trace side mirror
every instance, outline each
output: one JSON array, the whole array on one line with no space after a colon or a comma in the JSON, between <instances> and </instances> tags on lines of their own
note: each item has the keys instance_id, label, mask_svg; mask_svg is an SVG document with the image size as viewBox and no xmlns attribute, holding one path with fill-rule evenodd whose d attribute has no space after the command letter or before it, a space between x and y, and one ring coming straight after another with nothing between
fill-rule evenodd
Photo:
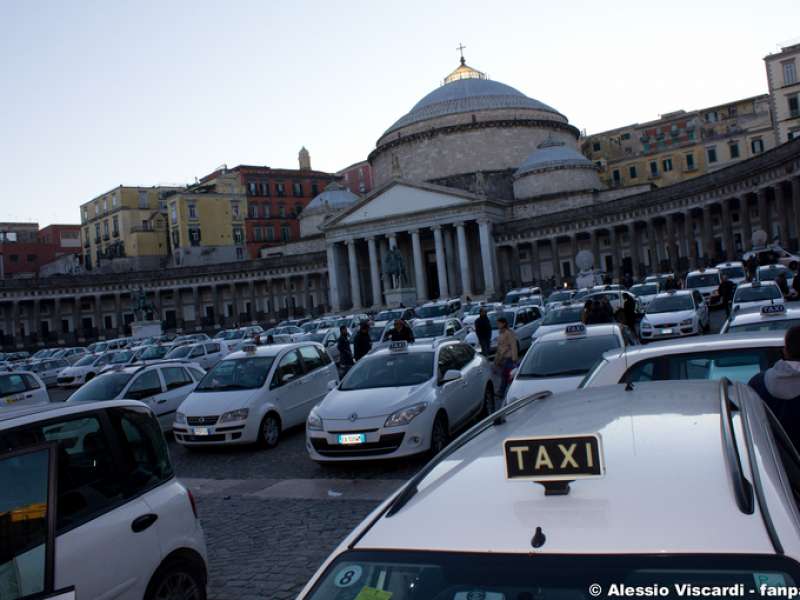
<instances>
[{"instance_id":1,"label":"side mirror","mask_svg":"<svg viewBox=\"0 0 800 600\"><path fill-rule=\"evenodd\" d=\"M441 380L441 383L444 384L461 379L462 375L460 371L453 369L448 369L444 374Z\"/></svg>"}]
</instances>

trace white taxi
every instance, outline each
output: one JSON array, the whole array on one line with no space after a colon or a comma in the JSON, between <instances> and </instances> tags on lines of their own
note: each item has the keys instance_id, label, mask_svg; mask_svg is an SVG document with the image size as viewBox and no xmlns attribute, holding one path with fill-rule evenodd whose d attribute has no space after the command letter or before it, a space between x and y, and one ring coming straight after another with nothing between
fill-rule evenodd
<instances>
[{"instance_id":1,"label":"white taxi","mask_svg":"<svg viewBox=\"0 0 800 600\"><path fill-rule=\"evenodd\" d=\"M361 359L309 415L306 426L306 446L311 458L317 462L401 457L430 451L434 455L445 447L452 433L493 407L494 393L491 379L492 369L487 360L465 343L446 341L438 344L407 344L403 342L393 342Z\"/></svg>"},{"instance_id":2,"label":"white taxi","mask_svg":"<svg viewBox=\"0 0 800 600\"><path fill-rule=\"evenodd\" d=\"M721 275L719 270L715 269L699 269L688 273L685 280L685 289L699 291L710 307L717 307L722 305L722 300L718 293L718 289L721 282Z\"/></svg>"},{"instance_id":3,"label":"white taxi","mask_svg":"<svg viewBox=\"0 0 800 600\"><path fill-rule=\"evenodd\" d=\"M708 331L710 324L709 308L705 300L698 290L675 290L659 294L649 304L640 325L640 338L645 341L695 335Z\"/></svg>"},{"instance_id":4,"label":"white taxi","mask_svg":"<svg viewBox=\"0 0 800 600\"><path fill-rule=\"evenodd\" d=\"M721 333L761 332L772 331L784 332L793 326L800 325L800 306L777 304L773 306L763 306L759 308L745 309L734 312L721 328Z\"/></svg>"},{"instance_id":5,"label":"white taxi","mask_svg":"<svg viewBox=\"0 0 800 600\"><path fill-rule=\"evenodd\" d=\"M740 261L731 261L729 262L719 263L714 267L719 271L721 276L725 275L729 280L738 285L746 281L747 276L745 271L744 264Z\"/></svg>"},{"instance_id":6,"label":"white taxi","mask_svg":"<svg viewBox=\"0 0 800 600\"><path fill-rule=\"evenodd\" d=\"M303 600L420 600L512 600L682 596L675 589L702 590L710 597L741 589L738 597L759 598L788 592L800 583L800 540L796 488L797 456L785 434L754 391L743 385L712 382L656 382L639 384L629 390L623 385L551 395L535 395L507 406L459 438L374 511L336 548L298 596Z\"/></svg>"},{"instance_id":7,"label":"white taxi","mask_svg":"<svg viewBox=\"0 0 800 600\"><path fill-rule=\"evenodd\" d=\"M643 309L646 309L647 305L657 296L660 290L658 283L654 282L652 283L644 283L634 284L629 291L637 297Z\"/></svg>"},{"instance_id":8,"label":"white taxi","mask_svg":"<svg viewBox=\"0 0 800 600\"><path fill-rule=\"evenodd\" d=\"M566 326L563 330L552 332L538 338L525 355L518 368L514 370L514 376L506 395L506 402L512 402L517 399L543 391L559 392L577 389L587 372L593 367L606 351L639 344L630 332L616 324L591 325L574 324Z\"/></svg>"},{"instance_id":9,"label":"white taxi","mask_svg":"<svg viewBox=\"0 0 800 600\"><path fill-rule=\"evenodd\" d=\"M15 372L0 373L0 410L4 408L48 403L49 397L45 384L36 373L29 371L13 371Z\"/></svg>"},{"instance_id":10,"label":"white taxi","mask_svg":"<svg viewBox=\"0 0 800 600\"><path fill-rule=\"evenodd\" d=\"M760 282L775 281L780 273L786 275L787 286L791 289L794 277L794 272L784 265L778 264L776 265L767 265L758 267L756 274L756 280Z\"/></svg>"},{"instance_id":11,"label":"white taxi","mask_svg":"<svg viewBox=\"0 0 800 600\"><path fill-rule=\"evenodd\" d=\"M777 304L784 304L784 299L779 288L775 282L770 281L762 283L755 281L751 283L743 283L737 286L732 302L732 310L737 311L745 309L760 308L762 306Z\"/></svg>"},{"instance_id":12,"label":"white taxi","mask_svg":"<svg viewBox=\"0 0 800 600\"><path fill-rule=\"evenodd\" d=\"M541 320L538 327L532 334L532 342L540 337L551 332L562 331L568 325L581 323L584 307L583 303L571 303L567 302L560 306L550 308Z\"/></svg>"},{"instance_id":13,"label":"white taxi","mask_svg":"<svg viewBox=\"0 0 800 600\"><path fill-rule=\"evenodd\" d=\"M90 380L102 371L112 360L115 356L115 350L101 354L88 354L79 360L74 364L63 369L58 375L56 382L59 387L77 387Z\"/></svg>"},{"instance_id":14,"label":"white taxi","mask_svg":"<svg viewBox=\"0 0 800 600\"><path fill-rule=\"evenodd\" d=\"M229 444L257 443L265 447L277 446L282 430L304 423L310 411L338 381L338 370L320 343L302 342L281 345L247 346L242 350L228 355L211 369L179 407L175 417L173 432L177 442L187 447Z\"/></svg>"},{"instance_id":15,"label":"white taxi","mask_svg":"<svg viewBox=\"0 0 800 600\"><path fill-rule=\"evenodd\" d=\"M414 319L410 324L415 342L429 342L438 341L448 338L454 338L462 341L467 334L467 330L457 318L448 318L446 319Z\"/></svg>"}]
</instances>

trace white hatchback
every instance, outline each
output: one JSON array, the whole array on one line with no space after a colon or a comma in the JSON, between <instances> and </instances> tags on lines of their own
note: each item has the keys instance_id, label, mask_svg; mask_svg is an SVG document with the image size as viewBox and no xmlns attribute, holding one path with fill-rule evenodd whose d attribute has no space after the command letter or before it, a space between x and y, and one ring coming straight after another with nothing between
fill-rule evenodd
<instances>
[{"instance_id":1,"label":"white hatchback","mask_svg":"<svg viewBox=\"0 0 800 600\"><path fill-rule=\"evenodd\" d=\"M784 304L784 299L779 287L775 282L769 281L762 283L756 281L751 283L743 283L738 285L735 291L732 303L732 311L736 311L753 308L760 308L762 306L778 304Z\"/></svg>"},{"instance_id":2,"label":"white hatchback","mask_svg":"<svg viewBox=\"0 0 800 600\"><path fill-rule=\"evenodd\" d=\"M0 410L13 406L44 404L49 402L49 396L44 383L35 373L28 371L14 371L16 372L0 373Z\"/></svg>"},{"instance_id":3,"label":"white hatchback","mask_svg":"<svg viewBox=\"0 0 800 600\"><path fill-rule=\"evenodd\" d=\"M640 324L640 336L643 341L680 337L700 334L708 330L710 322L708 305L699 290L680 290L658 294L654 300L650 303Z\"/></svg>"},{"instance_id":4,"label":"white hatchback","mask_svg":"<svg viewBox=\"0 0 800 600\"><path fill-rule=\"evenodd\" d=\"M277 445L282 431L304 423L310 411L338 381L338 370L321 345L313 342L303 342L290 344L261 346L248 346L227 356L211 369L178 409L173 429L176 441L187 447L226 444L258 443L268 448Z\"/></svg>"},{"instance_id":5,"label":"white hatchback","mask_svg":"<svg viewBox=\"0 0 800 600\"><path fill-rule=\"evenodd\" d=\"M75 364L65 368L58 374L57 383L58 387L77 387L90 380L102 371L110 363L114 356L114 352L106 352L102 354L89 354L78 360Z\"/></svg>"}]
</instances>

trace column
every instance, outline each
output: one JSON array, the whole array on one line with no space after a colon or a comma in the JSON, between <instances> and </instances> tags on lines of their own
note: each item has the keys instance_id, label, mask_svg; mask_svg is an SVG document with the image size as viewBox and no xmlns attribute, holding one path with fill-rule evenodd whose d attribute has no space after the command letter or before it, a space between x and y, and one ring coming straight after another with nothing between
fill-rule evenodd
<instances>
[{"instance_id":1,"label":"column","mask_svg":"<svg viewBox=\"0 0 800 600\"><path fill-rule=\"evenodd\" d=\"M397 248L397 241L396 234L397 233L393 232L389 234L388 235L389 247L390 249Z\"/></svg>"},{"instance_id":2,"label":"column","mask_svg":"<svg viewBox=\"0 0 800 600\"><path fill-rule=\"evenodd\" d=\"M658 248L656 242L656 228L654 220L652 218L647 221L647 227L648 241L650 252L650 262L649 267L652 274L660 272L660 267L658 255Z\"/></svg>"},{"instance_id":3,"label":"column","mask_svg":"<svg viewBox=\"0 0 800 600\"><path fill-rule=\"evenodd\" d=\"M740 199L740 219L742 226L742 242L744 251L748 251L752 249L752 228L749 204L749 199L747 195L743 195Z\"/></svg>"},{"instance_id":4,"label":"column","mask_svg":"<svg viewBox=\"0 0 800 600\"><path fill-rule=\"evenodd\" d=\"M367 238L369 258L372 293L372 306L377 307L383 304L381 294L381 287L378 264L377 249L374 235Z\"/></svg>"},{"instance_id":5,"label":"column","mask_svg":"<svg viewBox=\"0 0 800 600\"><path fill-rule=\"evenodd\" d=\"M53 311L53 328L57 336L57 340L59 344L63 344L65 340L64 339L64 334L62 328L61 301L60 297L54 298Z\"/></svg>"},{"instance_id":6,"label":"column","mask_svg":"<svg viewBox=\"0 0 800 600\"><path fill-rule=\"evenodd\" d=\"M676 237L675 233L674 220L673 216L668 214L666 217L666 233L667 237L666 241L668 254L670 262L670 268L673 272L677 273L679 269L679 254L676 242Z\"/></svg>"},{"instance_id":7,"label":"column","mask_svg":"<svg viewBox=\"0 0 800 600\"><path fill-rule=\"evenodd\" d=\"M609 229L610 240L613 256L613 277L617 282L621 282L622 276L620 246L619 239L614 224Z\"/></svg>"},{"instance_id":8,"label":"column","mask_svg":"<svg viewBox=\"0 0 800 600\"><path fill-rule=\"evenodd\" d=\"M391 289L391 283L390 278L383 270L383 266L385 258L388 253L389 246L389 242L387 238L384 238L379 241L378 246L379 255L381 271L381 277L384 291Z\"/></svg>"},{"instance_id":9,"label":"column","mask_svg":"<svg viewBox=\"0 0 800 600\"><path fill-rule=\"evenodd\" d=\"M531 256L532 274L536 284L541 286L541 270L539 252L538 244L538 240L532 240L531 243Z\"/></svg>"},{"instance_id":10,"label":"column","mask_svg":"<svg viewBox=\"0 0 800 600\"><path fill-rule=\"evenodd\" d=\"M415 229L410 232L412 239L412 245L416 292L419 303L428 300L427 284L425 274L425 268L421 246L419 230ZM437 259L438 261L438 252Z\"/></svg>"},{"instance_id":11,"label":"column","mask_svg":"<svg viewBox=\"0 0 800 600\"><path fill-rule=\"evenodd\" d=\"M596 269L602 269L601 260L600 247L598 234L598 230L594 229L590 231L590 240L591 250L593 257L593 267Z\"/></svg>"},{"instance_id":12,"label":"column","mask_svg":"<svg viewBox=\"0 0 800 600\"><path fill-rule=\"evenodd\" d=\"M224 318L222 314L222 301L221 303L222 286L217 284L212 284L211 289L214 312L214 328L221 328L224 323Z\"/></svg>"},{"instance_id":13,"label":"column","mask_svg":"<svg viewBox=\"0 0 800 600\"><path fill-rule=\"evenodd\" d=\"M724 199L720 202L721 214L723 249L726 260L733 260L736 256L730 207L730 201Z\"/></svg>"},{"instance_id":14,"label":"column","mask_svg":"<svg viewBox=\"0 0 800 600\"><path fill-rule=\"evenodd\" d=\"M81 296L74 296L73 313L74 328L76 335L77 341L81 343L85 342L85 337L83 327L81 305Z\"/></svg>"},{"instance_id":15,"label":"column","mask_svg":"<svg viewBox=\"0 0 800 600\"><path fill-rule=\"evenodd\" d=\"M248 283L248 288L250 300L250 320L252 325L257 325L256 314L256 302L255 283L252 279ZM304 280L307 284L307 276L304 276ZM304 295L303 307L305 308L305 297Z\"/></svg>"},{"instance_id":16,"label":"column","mask_svg":"<svg viewBox=\"0 0 800 600\"><path fill-rule=\"evenodd\" d=\"M465 226L464 222L457 222L456 226L461 282L461 287L464 297L472 296L471 275L471 270L469 262L469 252L467 244Z\"/></svg>"},{"instance_id":17,"label":"column","mask_svg":"<svg viewBox=\"0 0 800 600\"><path fill-rule=\"evenodd\" d=\"M789 221L787 213L786 204L790 197L790 193L786 191L786 186L779 183L775 188L775 193L776 215L779 227L780 243L783 248L789 248Z\"/></svg>"},{"instance_id":18,"label":"column","mask_svg":"<svg viewBox=\"0 0 800 600\"><path fill-rule=\"evenodd\" d=\"M357 268L357 260L355 244L355 239L351 239L346 241L347 248L348 252L349 270L352 303L353 309L357 310L362 308L361 292L359 282L359 274Z\"/></svg>"},{"instance_id":19,"label":"column","mask_svg":"<svg viewBox=\"0 0 800 600\"><path fill-rule=\"evenodd\" d=\"M24 327L20 317L20 303L18 300L14 300L12 304L12 324L14 328L13 332L14 342L17 348L24 348Z\"/></svg>"},{"instance_id":20,"label":"column","mask_svg":"<svg viewBox=\"0 0 800 600\"><path fill-rule=\"evenodd\" d=\"M154 295L154 301L155 311L154 320L161 322L163 319L163 312L161 298L160 289L156 288L153 293Z\"/></svg>"},{"instance_id":21,"label":"column","mask_svg":"<svg viewBox=\"0 0 800 600\"><path fill-rule=\"evenodd\" d=\"M310 309L308 301L309 295L309 275L305 273L302 277L302 293L300 305L304 312L304 316L308 316L310 313Z\"/></svg>"},{"instance_id":22,"label":"column","mask_svg":"<svg viewBox=\"0 0 800 600\"><path fill-rule=\"evenodd\" d=\"M636 280L640 275L640 270L641 259L640 255L641 247L639 233L635 221L627 224L629 236L632 267L633 272L632 275Z\"/></svg>"},{"instance_id":23,"label":"column","mask_svg":"<svg viewBox=\"0 0 800 600\"><path fill-rule=\"evenodd\" d=\"M577 232L571 236L571 253L572 275L573 281L578 274L579 270L576 262L576 258L578 251L579 245L578 247Z\"/></svg>"},{"instance_id":24,"label":"column","mask_svg":"<svg viewBox=\"0 0 800 600\"><path fill-rule=\"evenodd\" d=\"M339 312L341 309L341 303L339 295L338 278L338 268L335 249L335 243L332 242L327 244L326 250L327 254L327 259L329 283L329 295L331 308L333 312ZM271 304L274 311L274 299ZM270 286L270 293L272 290L272 286Z\"/></svg>"},{"instance_id":25,"label":"column","mask_svg":"<svg viewBox=\"0 0 800 600\"><path fill-rule=\"evenodd\" d=\"M792 200L795 228L795 235L800 245L800 177L795 177L791 180L792 194Z\"/></svg>"},{"instance_id":26,"label":"column","mask_svg":"<svg viewBox=\"0 0 800 600\"><path fill-rule=\"evenodd\" d=\"M234 281L229 284L231 293L232 313L231 317L233 320L235 326L240 326L243 324L239 322L240 316L240 308L239 295L237 283Z\"/></svg>"},{"instance_id":27,"label":"column","mask_svg":"<svg viewBox=\"0 0 800 600\"><path fill-rule=\"evenodd\" d=\"M772 240L773 236L771 225L767 195L767 188L760 188L757 193L757 203L758 207L760 228L767 234L767 244Z\"/></svg>"},{"instance_id":28,"label":"column","mask_svg":"<svg viewBox=\"0 0 800 600\"><path fill-rule=\"evenodd\" d=\"M201 298L200 293L199 286L192 286L192 298L194 309L194 325L195 331L200 331L202 327L203 312L201 302Z\"/></svg>"},{"instance_id":29,"label":"column","mask_svg":"<svg viewBox=\"0 0 800 600\"><path fill-rule=\"evenodd\" d=\"M437 274L439 286L439 298L448 298L449 294L447 278L447 274L445 261L443 240L442 237L441 226L437 225L432 228L434 235L437 270Z\"/></svg>"},{"instance_id":30,"label":"column","mask_svg":"<svg viewBox=\"0 0 800 600\"><path fill-rule=\"evenodd\" d=\"M448 227L444 227L443 231L445 254L445 259L448 282L448 288L451 294L455 296L458 288L456 280L455 250L455 246L453 238L453 231Z\"/></svg>"},{"instance_id":31,"label":"column","mask_svg":"<svg viewBox=\"0 0 800 600\"><path fill-rule=\"evenodd\" d=\"M115 312L115 323L117 334L120 336L125 336L121 304L121 293L117 292L114 296Z\"/></svg>"},{"instance_id":32,"label":"column","mask_svg":"<svg viewBox=\"0 0 800 600\"><path fill-rule=\"evenodd\" d=\"M479 237L480 243L482 264L484 276L484 294L487 298L494 295L495 291L495 276L493 254L493 245L491 234L491 224L487 221L481 221L479 224Z\"/></svg>"},{"instance_id":33,"label":"column","mask_svg":"<svg viewBox=\"0 0 800 600\"><path fill-rule=\"evenodd\" d=\"M104 325L102 321L102 303L100 295L94 295L94 309L95 325L97 332L97 339L105 339L104 330Z\"/></svg>"},{"instance_id":34,"label":"column","mask_svg":"<svg viewBox=\"0 0 800 600\"><path fill-rule=\"evenodd\" d=\"M691 212L687 212L684 216L684 234L687 241L688 247L689 268L693 270L697 268L697 246L694 239L693 222Z\"/></svg>"},{"instance_id":35,"label":"column","mask_svg":"<svg viewBox=\"0 0 800 600\"><path fill-rule=\"evenodd\" d=\"M713 224L711 214L711 205L705 205L702 207L703 215L703 224L702 233L704 254L706 258L705 266L709 266L712 264L715 253L713 233Z\"/></svg>"},{"instance_id":36,"label":"column","mask_svg":"<svg viewBox=\"0 0 800 600\"><path fill-rule=\"evenodd\" d=\"M512 243L510 247L510 272L515 286L522 286L521 275L521 271L519 247L517 243Z\"/></svg>"},{"instance_id":37,"label":"column","mask_svg":"<svg viewBox=\"0 0 800 600\"><path fill-rule=\"evenodd\" d=\"M551 254L551 258L553 274L554 279L557 287L561 285L562 279L559 259L558 252L558 247L557 240L555 237L549 239Z\"/></svg>"}]
</instances>

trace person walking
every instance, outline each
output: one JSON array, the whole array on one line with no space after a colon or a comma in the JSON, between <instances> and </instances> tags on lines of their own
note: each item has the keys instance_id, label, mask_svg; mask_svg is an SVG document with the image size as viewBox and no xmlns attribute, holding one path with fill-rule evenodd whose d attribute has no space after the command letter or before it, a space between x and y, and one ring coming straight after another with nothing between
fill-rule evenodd
<instances>
[{"instance_id":1,"label":"person walking","mask_svg":"<svg viewBox=\"0 0 800 600\"><path fill-rule=\"evenodd\" d=\"M498 331L497 348L494 361L495 368L501 378L499 397L502 401L505 397L510 381L510 376L511 372L516 366L519 359L517 338L513 331L509 328L507 319L504 317L497 318Z\"/></svg>"},{"instance_id":2,"label":"person walking","mask_svg":"<svg viewBox=\"0 0 800 600\"><path fill-rule=\"evenodd\" d=\"M751 254L749 258L745 262L745 266L747 274L747 279L751 282L755 280L757 269L758 267L758 263L754 255Z\"/></svg>"},{"instance_id":3,"label":"person walking","mask_svg":"<svg viewBox=\"0 0 800 600\"><path fill-rule=\"evenodd\" d=\"M787 278L785 272L779 272L775 278L775 282L778 286L780 290L782 295L785 299L789 299L790 291Z\"/></svg>"},{"instance_id":4,"label":"person walking","mask_svg":"<svg viewBox=\"0 0 800 600\"><path fill-rule=\"evenodd\" d=\"M340 326L340 335L336 345L339 355L338 367L340 373L340 377L344 377L346 374L354 364L353 354L350 345L350 339L349 332L346 326Z\"/></svg>"},{"instance_id":5,"label":"person walking","mask_svg":"<svg viewBox=\"0 0 800 600\"><path fill-rule=\"evenodd\" d=\"M623 312L623 319L624 323L632 332L636 332L636 302L630 295L624 295Z\"/></svg>"},{"instance_id":6,"label":"person walking","mask_svg":"<svg viewBox=\"0 0 800 600\"><path fill-rule=\"evenodd\" d=\"M372 341L369 332L369 324L365 321L360 324L359 329L353 339L354 355L354 359L356 362L369 353L372 347Z\"/></svg>"},{"instance_id":7,"label":"person walking","mask_svg":"<svg viewBox=\"0 0 800 600\"><path fill-rule=\"evenodd\" d=\"M718 288L718 293L724 305L727 317L730 317L732 301L735 293L736 285L733 281L729 279L727 275L723 274L721 276L721 282Z\"/></svg>"},{"instance_id":8,"label":"person walking","mask_svg":"<svg viewBox=\"0 0 800 600\"><path fill-rule=\"evenodd\" d=\"M394 323L394 327L387 333L386 338L387 341L405 341L410 344L414 342L415 338L414 337L413 332L406 322L398 318Z\"/></svg>"},{"instance_id":9,"label":"person walking","mask_svg":"<svg viewBox=\"0 0 800 600\"><path fill-rule=\"evenodd\" d=\"M475 332L481 347L481 351L483 355L488 357L491 349L491 343L492 327L485 308L479 308L479 316L475 322Z\"/></svg>"},{"instance_id":10,"label":"person walking","mask_svg":"<svg viewBox=\"0 0 800 600\"><path fill-rule=\"evenodd\" d=\"M771 367L753 376L747 384L756 391L773 412L796 448L800 448L800 324L788 329L784 338L783 359L779 360Z\"/></svg>"}]
</instances>

